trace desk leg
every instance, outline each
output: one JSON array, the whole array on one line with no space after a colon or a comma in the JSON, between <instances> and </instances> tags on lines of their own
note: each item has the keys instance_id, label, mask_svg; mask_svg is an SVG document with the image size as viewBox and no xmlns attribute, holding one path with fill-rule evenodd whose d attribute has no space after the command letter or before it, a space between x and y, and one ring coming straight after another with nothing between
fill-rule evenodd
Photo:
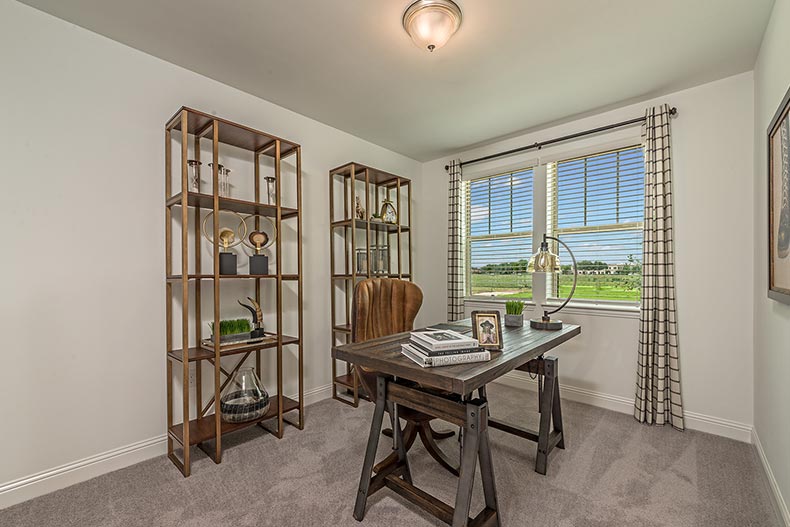
<instances>
[{"instance_id":1,"label":"desk leg","mask_svg":"<svg viewBox=\"0 0 790 527\"><path fill-rule=\"evenodd\" d=\"M379 437L383 420L386 402L386 385L387 381L385 377L379 376L377 379L377 394L375 408L368 441L360 482L353 515L356 520L362 521L364 517L367 497L370 485L374 462L377 451ZM399 441L399 445L403 445L403 441ZM397 430L401 429L398 425Z\"/></svg>"},{"instance_id":2,"label":"desk leg","mask_svg":"<svg viewBox=\"0 0 790 527\"><path fill-rule=\"evenodd\" d=\"M565 450L565 434L562 422L559 381L557 374L557 369L556 358L553 358L555 362L553 368L555 378L554 383L554 390L552 412L554 431L560 434L560 438L556 446L561 449Z\"/></svg>"},{"instance_id":3,"label":"desk leg","mask_svg":"<svg viewBox=\"0 0 790 527\"><path fill-rule=\"evenodd\" d=\"M500 523L497 496L494 475L488 432L488 412L487 405L481 408L481 412L479 442L479 458L482 482L486 508L495 511L496 519L495 526L500 527ZM483 388L481 396L486 392Z\"/></svg>"},{"instance_id":4,"label":"desk leg","mask_svg":"<svg viewBox=\"0 0 790 527\"><path fill-rule=\"evenodd\" d=\"M543 475L547 473L547 459L551 448L549 444L552 416L556 411L559 416L559 403L556 373L557 357L546 357L544 360L544 381L540 404L540 421L538 437L538 444L535 471ZM560 430L561 428L561 416L560 418Z\"/></svg>"},{"instance_id":5,"label":"desk leg","mask_svg":"<svg viewBox=\"0 0 790 527\"><path fill-rule=\"evenodd\" d=\"M404 441L403 432L398 416L398 405L392 402L394 413L396 417L394 421L394 439L397 446L398 464L405 467L403 477L404 481L410 484L413 483L407 456L407 448Z\"/></svg>"},{"instance_id":6,"label":"desk leg","mask_svg":"<svg viewBox=\"0 0 790 527\"><path fill-rule=\"evenodd\" d=\"M466 527L468 524L471 498L480 444L479 437L482 410L487 403L479 401L466 402L466 421L463 432L462 461L460 467L460 472L453 517L452 527Z\"/></svg>"}]
</instances>

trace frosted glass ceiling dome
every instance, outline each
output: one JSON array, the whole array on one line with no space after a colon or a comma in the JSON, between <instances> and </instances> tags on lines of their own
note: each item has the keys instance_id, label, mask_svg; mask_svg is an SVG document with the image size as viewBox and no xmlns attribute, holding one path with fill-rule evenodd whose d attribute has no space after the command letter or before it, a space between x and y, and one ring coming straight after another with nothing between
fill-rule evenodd
<instances>
[{"instance_id":1,"label":"frosted glass ceiling dome","mask_svg":"<svg viewBox=\"0 0 790 527\"><path fill-rule=\"evenodd\" d=\"M461 25L462 14L458 5L451 0L418 0L407 8L403 16L403 27L418 47L431 52L444 46Z\"/></svg>"}]
</instances>

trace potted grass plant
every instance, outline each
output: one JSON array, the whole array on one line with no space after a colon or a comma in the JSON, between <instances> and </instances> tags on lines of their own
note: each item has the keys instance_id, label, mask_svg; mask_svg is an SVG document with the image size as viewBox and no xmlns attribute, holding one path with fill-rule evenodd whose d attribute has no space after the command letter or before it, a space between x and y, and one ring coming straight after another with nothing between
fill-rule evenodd
<instances>
[{"instance_id":1,"label":"potted grass plant","mask_svg":"<svg viewBox=\"0 0 790 527\"><path fill-rule=\"evenodd\" d=\"M523 311L524 305L522 301L507 301L505 305L506 309L505 320L505 326L512 327L523 327Z\"/></svg>"},{"instance_id":2,"label":"potted grass plant","mask_svg":"<svg viewBox=\"0 0 790 527\"><path fill-rule=\"evenodd\" d=\"M228 319L220 321L219 334L221 344L239 341L248 340L252 329L251 323L248 319L243 318L239 319ZM214 335L216 334L213 321L208 324L212 334L210 339L213 343Z\"/></svg>"}]
</instances>

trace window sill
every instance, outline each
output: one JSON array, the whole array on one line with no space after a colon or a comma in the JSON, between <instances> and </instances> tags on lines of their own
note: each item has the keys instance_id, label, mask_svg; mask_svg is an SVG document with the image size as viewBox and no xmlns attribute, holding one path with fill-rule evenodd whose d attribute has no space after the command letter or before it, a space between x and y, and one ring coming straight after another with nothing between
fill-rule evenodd
<instances>
[{"instance_id":1,"label":"window sill","mask_svg":"<svg viewBox=\"0 0 790 527\"><path fill-rule=\"evenodd\" d=\"M468 296L464 297L464 303L487 304L499 306L504 306L507 301L516 300L521 300L524 304L526 308L534 308L538 305L531 299L504 298L493 296L477 295L479 296Z\"/></svg>"},{"instance_id":2,"label":"window sill","mask_svg":"<svg viewBox=\"0 0 790 527\"><path fill-rule=\"evenodd\" d=\"M599 303L589 302L576 302L572 301L568 305L564 307L560 314L564 313L591 316L602 316L618 318L635 319L639 319L640 315L640 306L633 304ZM494 297L478 296L467 296L464 300L467 304L484 305L499 308L503 308L508 299ZM539 308L537 303L533 299L524 300L525 308L525 312L529 310L537 313L545 309L556 309L562 302L550 301Z\"/></svg>"},{"instance_id":3,"label":"window sill","mask_svg":"<svg viewBox=\"0 0 790 527\"><path fill-rule=\"evenodd\" d=\"M589 302L575 302L571 301L568 305L564 307L560 313L564 313L584 315L607 316L612 317L634 319L639 319L640 315L640 306L633 304L599 303ZM560 306L561 302L550 301L542 307L549 309L554 309Z\"/></svg>"}]
</instances>

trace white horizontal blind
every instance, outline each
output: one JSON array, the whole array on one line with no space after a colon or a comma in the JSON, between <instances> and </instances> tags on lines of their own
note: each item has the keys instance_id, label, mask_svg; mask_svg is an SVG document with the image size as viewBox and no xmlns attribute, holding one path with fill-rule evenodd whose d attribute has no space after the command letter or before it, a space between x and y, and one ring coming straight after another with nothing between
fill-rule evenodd
<instances>
[{"instance_id":1,"label":"white horizontal blind","mask_svg":"<svg viewBox=\"0 0 790 527\"><path fill-rule=\"evenodd\" d=\"M467 277L468 294L504 297L532 298L532 277L525 271L532 252L533 208L533 169L524 170L468 181L465 187Z\"/></svg>"},{"instance_id":2,"label":"white horizontal blind","mask_svg":"<svg viewBox=\"0 0 790 527\"><path fill-rule=\"evenodd\" d=\"M577 260L579 272L577 290L573 298L612 301L639 302L641 293L641 270L644 209L644 159L642 147L638 146L547 164L547 224L549 232L569 245ZM558 250L563 271L556 279L549 276L547 291L552 298L566 298L572 285L571 259L565 250L555 242L553 252Z\"/></svg>"}]
</instances>

